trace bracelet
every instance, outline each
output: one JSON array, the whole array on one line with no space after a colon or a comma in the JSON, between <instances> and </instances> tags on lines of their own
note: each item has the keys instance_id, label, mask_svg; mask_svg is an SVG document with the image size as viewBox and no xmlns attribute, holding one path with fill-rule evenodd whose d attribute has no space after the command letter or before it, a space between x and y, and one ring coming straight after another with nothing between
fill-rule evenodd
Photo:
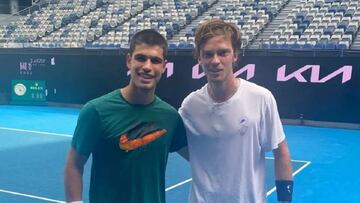
<instances>
[{"instance_id":1,"label":"bracelet","mask_svg":"<svg viewBox=\"0 0 360 203\"><path fill-rule=\"evenodd\" d=\"M278 201L281 202L285 203L287 202L291 202L292 200L293 186L294 182L291 180L276 180L277 196Z\"/></svg>"},{"instance_id":2,"label":"bracelet","mask_svg":"<svg viewBox=\"0 0 360 203\"><path fill-rule=\"evenodd\" d=\"M73 202L68 202L71 203L83 203L83 201L71 201Z\"/></svg>"}]
</instances>

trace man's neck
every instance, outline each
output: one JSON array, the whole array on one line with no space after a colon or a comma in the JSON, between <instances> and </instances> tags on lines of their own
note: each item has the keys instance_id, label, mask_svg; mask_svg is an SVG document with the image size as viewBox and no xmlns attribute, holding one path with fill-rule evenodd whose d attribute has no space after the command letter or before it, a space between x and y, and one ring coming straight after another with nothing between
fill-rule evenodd
<instances>
[{"instance_id":1,"label":"man's neck","mask_svg":"<svg viewBox=\"0 0 360 203\"><path fill-rule=\"evenodd\" d=\"M151 103L155 99L155 95L154 90L144 90L132 87L133 86L129 85L125 87L121 89L120 88L121 93L125 100L129 102L131 104L137 104L146 105Z\"/></svg>"},{"instance_id":2,"label":"man's neck","mask_svg":"<svg viewBox=\"0 0 360 203\"><path fill-rule=\"evenodd\" d=\"M210 96L215 102L219 103L224 102L231 98L236 92L240 84L240 80L236 78L232 78L231 80L225 80L227 81L216 83L218 82L209 82L208 85L208 92Z\"/></svg>"}]
</instances>

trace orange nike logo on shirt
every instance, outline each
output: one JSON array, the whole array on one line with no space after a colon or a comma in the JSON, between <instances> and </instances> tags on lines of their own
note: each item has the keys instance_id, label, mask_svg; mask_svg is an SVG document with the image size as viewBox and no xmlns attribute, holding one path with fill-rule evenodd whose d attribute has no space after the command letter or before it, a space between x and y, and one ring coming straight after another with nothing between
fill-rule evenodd
<instances>
[{"instance_id":1,"label":"orange nike logo on shirt","mask_svg":"<svg viewBox=\"0 0 360 203\"><path fill-rule=\"evenodd\" d=\"M167 131L166 129L162 129L150 133L138 138L131 140L129 140L126 133L125 133L120 136L119 145L120 148L127 151L132 150L134 150L151 142L157 139L166 133Z\"/></svg>"}]
</instances>

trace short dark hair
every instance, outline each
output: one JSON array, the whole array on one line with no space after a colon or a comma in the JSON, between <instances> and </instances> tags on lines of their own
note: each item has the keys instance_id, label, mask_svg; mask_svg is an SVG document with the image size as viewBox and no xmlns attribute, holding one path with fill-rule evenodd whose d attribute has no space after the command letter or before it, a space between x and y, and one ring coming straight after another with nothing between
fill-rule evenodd
<instances>
[{"instance_id":1,"label":"short dark hair","mask_svg":"<svg viewBox=\"0 0 360 203\"><path fill-rule=\"evenodd\" d=\"M166 59L168 46L166 39L159 33L156 30L152 29L145 29L134 34L130 41L129 52L130 55L132 55L137 45L144 44L151 46L160 46L163 50L163 55L164 59Z\"/></svg>"},{"instance_id":2,"label":"short dark hair","mask_svg":"<svg viewBox=\"0 0 360 203\"><path fill-rule=\"evenodd\" d=\"M195 45L194 56L197 60L200 56L200 51L201 49L207 41L211 38L219 36L223 36L230 40L234 52L238 52L238 51L241 47L241 38L240 31L237 25L230 23L224 22L223 20L219 19L213 19L205 22L201 24L200 25L197 29L195 35Z\"/></svg>"}]
</instances>

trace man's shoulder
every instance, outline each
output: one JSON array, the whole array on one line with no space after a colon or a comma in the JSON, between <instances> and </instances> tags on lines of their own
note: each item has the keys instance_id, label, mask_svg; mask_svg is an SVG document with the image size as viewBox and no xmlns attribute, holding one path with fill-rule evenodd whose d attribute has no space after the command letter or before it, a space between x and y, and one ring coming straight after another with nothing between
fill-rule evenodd
<instances>
[{"instance_id":1,"label":"man's shoulder","mask_svg":"<svg viewBox=\"0 0 360 203\"><path fill-rule=\"evenodd\" d=\"M157 101L155 107L158 108L160 108L164 110L165 111L174 112L172 113L177 113L177 110L170 104L162 100L161 98L157 97L156 98Z\"/></svg>"},{"instance_id":2,"label":"man's shoulder","mask_svg":"<svg viewBox=\"0 0 360 203\"><path fill-rule=\"evenodd\" d=\"M183 106L185 104L197 102L206 102L207 100L207 85L205 85L199 89L196 90L192 92L188 95L185 98L183 102Z\"/></svg>"},{"instance_id":3,"label":"man's shoulder","mask_svg":"<svg viewBox=\"0 0 360 203\"><path fill-rule=\"evenodd\" d=\"M115 98L115 97L118 98L120 94L119 89L115 89L117 90L114 90L106 94L99 97L95 98L89 101L92 103L96 104L100 103L101 104L102 102L106 102Z\"/></svg>"},{"instance_id":4,"label":"man's shoulder","mask_svg":"<svg viewBox=\"0 0 360 203\"><path fill-rule=\"evenodd\" d=\"M245 80L241 80L244 87L244 89L247 93L257 95L255 96L260 96L267 97L272 94L271 93L270 90L262 86L252 82Z\"/></svg>"},{"instance_id":5,"label":"man's shoulder","mask_svg":"<svg viewBox=\"0 0 360 203\"><path fill-rule=\"evenodd\" d=\"M115 97L120 97L116 94L118 90L115 90L99 97L93 99L85 103L85 104L82 109L89 109L98 110L98 108L102 106L107 106L103 104L105 104L109 102L114 101Z\"/></svg>"}]
</instances>

